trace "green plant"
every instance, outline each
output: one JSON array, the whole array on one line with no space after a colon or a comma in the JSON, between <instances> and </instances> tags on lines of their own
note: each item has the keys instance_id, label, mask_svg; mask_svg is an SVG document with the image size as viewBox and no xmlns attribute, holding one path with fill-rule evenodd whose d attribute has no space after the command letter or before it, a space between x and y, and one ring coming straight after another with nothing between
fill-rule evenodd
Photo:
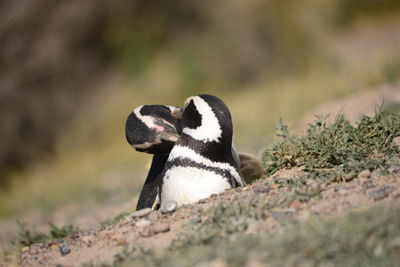
<instances>
[{"instance_id":1,"label":"green plant","mask_svg":"<svg viewBox=\"0 0 400 267\"><path fill-rule=\"evenodd\" d=\"M388 167L392 164L399 164L397 156L399 152L399 148L392 143L393 138L400 135L400 115L387 113L382 113L379 107L374 117L363 116L357 124L353 125L342 115L338 115L332 125L326 124L326 117L317 117L314 123L309 125L305 136L301 137L290 136L286 126L280 122L278 129L279 135L283 140L270 149L265 152L263 157L267 175L271 175L280 169L298 166L303 166L306 172L313 178L318 178L323 179L327 182L339 180L347 180L355 177L358 172L367 169L371 171L380 168L384 169Z\"/></svg>"},{"instance_id":2,"label":"green plant","mask_svg":"<svg viewBox=\"0 0 400 267\"><path fill-rule=\"evenodd\" d=\"M80 230L78 228L72 225L66 225L62 227L58 227L52 223L49 223L50 231L47 235L47 233L38 232L34 226L29 230L27 224L22 223L17 220L17 225L19 229L19 244L25 246L29 246L35 243L42 243L47 242L53 239L64 238L75 232L77 232Z\"/></svg>"},{"instance_id":3,"label":"green plant","mask_svg":"<svg viewBox=\"0 0 400 267\"><path fill-rule=\"evenodd\" d=\"M29 246L32 244L37 243L41 243L45 242L49 240L49 236L43 233L37 231L34 226L31 230L27 229L27 225L18 221L17 220L17 225L19 229L19 243L24 246Z\"/></svg>"}]
</instances>

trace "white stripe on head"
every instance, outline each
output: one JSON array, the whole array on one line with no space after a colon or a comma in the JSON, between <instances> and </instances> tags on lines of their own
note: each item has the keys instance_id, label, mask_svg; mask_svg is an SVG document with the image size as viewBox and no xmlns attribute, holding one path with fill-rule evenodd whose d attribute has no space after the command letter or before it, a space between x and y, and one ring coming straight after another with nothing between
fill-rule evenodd
<instances>
[{"instance_id":1,"label":"white stripe on head","mask_svg":"<svg viewBox=\"0 0 400 267\"><path fill-rule=\"evenodd\" d=\"M140 120L149 128L155 128L156 126L152 117L151 116L143 115L140 112L143 106L144 105L141 105L134 109L133 112L139 120Z\"/></svg>"},{"instance_id":2,"label":"white stripe on head","mask_svg":"<svg viewBox=\"0 0 400 267\"><path fill-rule=\"evenodd\" d=\"M187 158L197 163L203 164L210 167L215 167L220 169L229 171L232 175L239 185L244 186L245 184L239 174L234 167L227 163L213 161L198 154L193 150L187 147L182 146L178 145L175 145L171 151L169 156L168 161L171 161L177 158Z\"/></svg>"},{"instance_id":3,"label":"white stripe on head","mask_svg":"<svg viewBox=\"0 0 400 267\"><path fill-rule=\"evenodd\" d=\"M197 110L201 116L201 125L194 129L189 128L185 127L181 132L184 133L199 141L210 142L214 141L219 142L219 138L221 138L222 134L222 130L218 120L216 116L210 106L202 98L198 96L190 97L185 101L185 109L192 99Z\"/></svg>"},{"instance_id":4,"label":"white stripe on head","mask_svg":"<svg viewBox=\"0 0 400 267\"><path fill-rule=\"evenodd\" d=\"M143 122L149 129L153 129L157 131L157 132L161 132L164 131L164 127L155 123L156 119L160 120L165 124L171 126L172 128L176 128L175 127L174 125L163 118L159 117L155 118L154 116L146 115L142 115L141 112L140 112L144 105L141 105L134 109L133 111L137 118ZM166 107L172 112L172 110L176 107L170 106L163 106Z\"/></svg>"}]
</instances>

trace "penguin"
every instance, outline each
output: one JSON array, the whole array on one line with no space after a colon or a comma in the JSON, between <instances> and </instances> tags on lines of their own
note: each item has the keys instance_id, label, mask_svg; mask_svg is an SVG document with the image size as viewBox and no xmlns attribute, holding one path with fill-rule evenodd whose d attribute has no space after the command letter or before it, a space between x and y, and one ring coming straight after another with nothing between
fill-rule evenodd
<instances>
[{"instance_id":1,"label":"penguin","mask_svg":"<svg viewBox=\"0 0 400 267\"><path fill-rule=\"evenodd\" d=\"M152 154L162 154L169 153L177 140L178 140L181 129L180 120L172 115L172 112L178 107L161 105L141 105L133 110L127 119L125 128L126 138L128 142L135 150Z\"/></svg>"},{"instance_id":2,"label":"penguin","mask_svg":"<svg viewBox=\"0 0 400 267\"><path fill-rule=\"evenodd\" d=\"M125 126L125 134L128 142L136 151L153 154L151 166L142 189L137 203L136 210L147 208L153 206L157 197L160 181L159 177L163 169L173 146L178 139L181 129L180 120L172 116L172 111L177 108L173 106L157 105L143 105L134 109L128 117Z\"/></svg>"},{"instance_id":3,"label":"penguin","mask_svg":"<svg viewBox=\"0 0 400 267\"><path fill-rule=\"evenodd\" d=\"M155 203L161 181L160 175L165 165L171 150L180 135L181 129L181 121L183 109L175 106L157 105L141 105L133 110L127 119L126 123L125 132L127 141L136 151L148 153L153 155L151 166L146 178L137 203L136 210L155 207ZM249 183L255 178L259 178L263 173L263 169L259 160L249 155L245 154L237 153L232 141L232 155L237 165L240 166L240 172L243 176L246 182Z\"/></svg>"},{"instance_id":4,"label":"penguin","mask_svg":"<svg viewBox=\"0 0 400 267\"><path fill-rule=\"evenodd\" d=\"M158 196L161 204L161 209L165 208L168 203L175 202L178 207L182 205L196 202L201 199L207 198L212 194L217 194L231 188L242 186L246 184L239 171L240 167L238 161L233 154L232 145L233 126L230 111L223 101L215 96L204 94L193 96L186 99L182 114L181 123L182 130L178 140L177 140L170 153L161 176L161 184Z\"/></svg>"}]
</instances>

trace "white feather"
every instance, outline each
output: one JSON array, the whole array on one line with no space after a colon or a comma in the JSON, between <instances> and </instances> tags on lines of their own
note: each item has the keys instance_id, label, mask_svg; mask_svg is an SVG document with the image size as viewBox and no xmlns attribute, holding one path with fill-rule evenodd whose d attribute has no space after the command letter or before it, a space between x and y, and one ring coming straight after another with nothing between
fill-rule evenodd
<instances>
[{"instance_id":1,"label":"white feather","mask_svg":"<svg viewBox=\"0 0 400 267\"><path fill-rule=\"evenodd\" d=\"M210 167L214 167L225 170L228 170L239 184L243 187L245 185L242 179L239 174L234 167L227 163L213 161L198 154L193 150L187 147L182 146L178 145L175 145L170 153L168 160L169 161L171 161L177 158L187 158L197 163L203 164Z\"/></svg>"},{"instance_id":2,"label":"white feather","mask_svg":"<svg viewBox=\"0 0 400 267\"><path fill-rule=\"evenodd\" d=\"M155 128L155 125L152 117L150 116L146 116L141 114L140 111L143 106L144 105L141 105L134 109L133 111L137 118L143 122L148 128Z\"/></svg>"},{"instance_id":3,"label":"white feather","mask_svg":"<svg viewBox=\"0 0 400 267\"><path fill-rule=\"evenodd\" d=\"M206 198L213 194L217 194L223 192L231 187L226 179L221 179L221 176L213 172L193 167L185 167L180 166L176 167L173 167L166 172L164 176L161 197L161 206L162 206L171 201L175 201L180 206L186 204L197 202L198 200Z\"/></svg>"},{"instance_id":4,"label":"white feather","mask_svg":"<svg viewBox=\"0 0 400 267\"><path fill-rule=\"evenodd\" d=\"M222 135L222 130L220 126L217 118L209 105L201 97L195 96L196 97L191 97L186 100L186 104L193 100L197 110L202 116L201 121L201 125L195 129L187 128L185 127L182 132L188 135L197 140L207 142L215 141L218 142Z\"/></svg>"}]
</instances>

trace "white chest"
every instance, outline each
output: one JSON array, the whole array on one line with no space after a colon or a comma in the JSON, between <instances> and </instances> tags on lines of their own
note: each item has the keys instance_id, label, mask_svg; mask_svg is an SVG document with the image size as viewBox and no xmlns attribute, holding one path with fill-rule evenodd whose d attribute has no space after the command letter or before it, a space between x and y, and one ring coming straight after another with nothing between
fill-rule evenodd
<instances>
[{"instance_id":1,"label":"white chest","mask_svg":"<svg viewBox=\"0 0 400 267\"><path fill-rule=\"evenodd\" d=\"M174 167L167 171L164 176L161 197L161 205L168 203L170 201L175 201L180 206L186 204L197 202L198 200L206 198L213 194L217 194L222 192L231 187L227 180L214 172L209 171L192 167L182 167Z\"/></svg>"}]
</instances>

